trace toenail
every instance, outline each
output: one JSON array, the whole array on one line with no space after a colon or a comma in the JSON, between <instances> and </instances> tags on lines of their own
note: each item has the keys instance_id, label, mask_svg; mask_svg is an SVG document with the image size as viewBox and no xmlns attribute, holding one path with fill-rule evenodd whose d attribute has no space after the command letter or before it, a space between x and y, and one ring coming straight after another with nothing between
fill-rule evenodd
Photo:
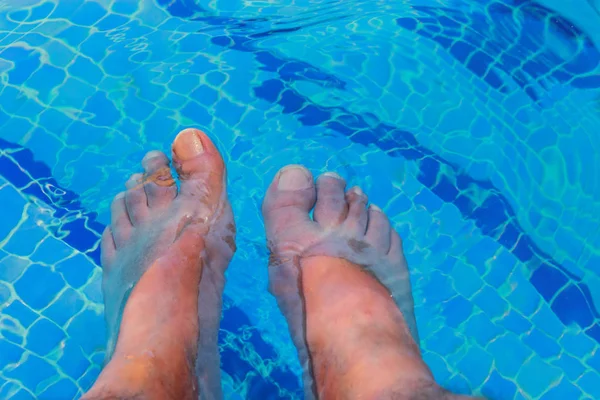
<instances>
[{"instance_id":1,"label":"toenail","mask_svg":"<svg viewBox=\"0 0 600 400\"><path fill-rule=\"evenodd\" d=\"M326 172L321 175L324 176L331 177L338 180L344 180L340 175L334 172Z\"/></svg>"},{"instance_id":2,"label":"toenail","mask_svg":"<svg viewBox=\"0 0 600 400\"><path fill-rule=\"evenodd\" d=\"M278 190L299 190L306 189L312 186L312 179L308 171L304 167L297 165L291 165L286 167L285 167L280 171L280 175L278 185Z\"/></svg>"},{"instance_id":3,"label":"toenail","mask_svg":"<svg viewBox=\"0 0 600 400\"><path fill-rule=\"evenodd\" d=\"M179 133L174 142L175 143L174 150L177 156L182 160L187 160L196 157L204 152L204 147L201 140L199 132L195 130L191 129L187 129Z\"/></svg>"},{"instance_id":4,"label":"toenail","mask_svg":"<svg viewBox=\"0 0 600 400\"><path fill-rule=\"evenodd\" d=\"M370 208L374 211L381 212L379 213L383 213L383 210L381 208L374 204L370 204Z\"/></svg>"},{"instance_id":5,"label":"toenail","mask_svg":"<svg viewBox=\"0 0 600 400\"><path fill-rule=\"evenodd\" d=\"M146 153L143 160L147 161L155 159L163 156L163 153L157 150L153 150Z\"/></svg>"},{"instance_id":6,"label":"toenail","mask_svg":"<svg viewBox=\"0 0 600 400\"><path fill-rule=\"evenodd\" d=\"M355 193L355 194L359 196L363 196L365 195L361 188L357 186L356 186L351 189L350 190Z\"/></svg>"}]
</instances>

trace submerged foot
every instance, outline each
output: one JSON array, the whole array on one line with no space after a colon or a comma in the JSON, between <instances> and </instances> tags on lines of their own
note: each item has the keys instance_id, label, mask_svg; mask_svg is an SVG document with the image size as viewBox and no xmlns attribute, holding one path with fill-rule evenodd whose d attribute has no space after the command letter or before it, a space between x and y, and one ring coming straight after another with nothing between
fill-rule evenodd
<instances>
[{"instance_id":1,"label":"submerged foot","mask_svg":"<svg viewBox=\"0 0 600 400\"><path fill-rule=\"evenodd\" d=\"M213 143L200 131L188 129L179 134L173 143L173 160L181 182L179 192L169 167L169 160L163 153L155 151L147 154L143 161L144 174L134 174L127 183L127 190L115 197L111 207L111 224L105 232L102 241L103 288L109 336L107 354L110 361L86 398L101 398L105 395L140 395L144 398L170 399L221 398L220 371L217 338L225 270L235 250L234 240L235 230L231 209L226 197L224 163Z\"/></svg>"},{"instance_id":2,"label":"submerged foot","mask_svg":"<svg viewBox=\"0 0 600 400\"><path fill-rule=\"evenodd\" d=\"M320 175L315 184L309 171L300 166L291 165L282 169L269 187L263 206L268 243L271 254L269 267L270 287L286 317L304 369L305 391L308 397L327 399L402 399L426 391L433 391L434 398L444 398L444 392L438 388L420 356L409 276L400 238L383 212L374 205L367 207L368 199L358 186L345 192L345 181L333 172ZM309 214L314 207L313 219Z\"/></svg>"}]
</instances>

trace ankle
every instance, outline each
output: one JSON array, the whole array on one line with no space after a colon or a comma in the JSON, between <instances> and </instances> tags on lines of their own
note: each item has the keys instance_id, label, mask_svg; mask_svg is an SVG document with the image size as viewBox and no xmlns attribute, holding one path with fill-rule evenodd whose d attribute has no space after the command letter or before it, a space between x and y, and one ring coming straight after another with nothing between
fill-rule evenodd
<instances>
[{"instance_id":1,"label":"ankle","mask_svg":"<svg viewBox=\"0 0 600 400\"><path fill-rule=\"evenodd\" d=\"M120 353L116 353L104 369L93 388L83 398L87 400L97 399L130 398L159 399L180 399L191 400L197 398L196 387L197 387L194 366L191 358L183 352L174 352L166 359L155 355L148 351L141 354L132 354L124 355Z\"/></svg>"}]
</instances>

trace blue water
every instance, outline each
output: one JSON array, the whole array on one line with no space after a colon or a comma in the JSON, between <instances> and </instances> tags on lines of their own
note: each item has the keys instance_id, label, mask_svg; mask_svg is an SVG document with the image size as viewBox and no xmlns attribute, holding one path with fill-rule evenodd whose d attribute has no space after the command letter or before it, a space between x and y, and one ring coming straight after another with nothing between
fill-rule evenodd
<instances>
[{"instance_id":1,"label":"blue water","mask_svg":"<svg viewBox=\"0 0 600 400\"><path fill-rule=\"evenodd\" d=\"M411 273L423 354L439 383L455 392L481 394L492 399L600 399L600 95L600 15L595 0L538 3L524 0L482 1L296 1L266 2L168 0L74 1L7 0L0 10L0 399L76 399L93 384L102 366L105 342L98 246L100 234L109 220L109 203L149 149L166 150L179 129L193 125L210 133L224 155L229 172L230 194L238 226L238 251L229 270L220 340L225 393L228 399L301 399L300 368L283 319L267 289L265 240L259 207L265 189L279 167L292 162L306 164L315 174L333 169L364 189L373 202L384 208L402 236Z\"/></svg>"}]
</instances>

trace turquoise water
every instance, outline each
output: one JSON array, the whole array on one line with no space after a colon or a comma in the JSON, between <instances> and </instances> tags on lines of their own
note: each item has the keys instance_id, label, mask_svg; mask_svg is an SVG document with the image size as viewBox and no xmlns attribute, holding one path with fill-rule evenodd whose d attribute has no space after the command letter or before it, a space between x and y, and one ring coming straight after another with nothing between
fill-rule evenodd
<instances>
[{"instance_id":1,"label":"turquoise water","mask_svg":"<svg viewBox=\"0 0 600 400\"><path fill-rule=\"evenodd\" d=\"M139 171L142 155L153 149L167 150L174 136L182 127L195 126L209 132L223 153L229 171L230 193L238 226L238 251L230 267L220 339L225 397L235 399L301 399L300 368L283 319L267 289L265 238L259 208L265 189L279 167L289 163L303 163L315 173L333 169L368 192L371 201L384 208L402 236L415 290L416 312L424 357L440 384L456 392L482 394L492 399L600 399L600 176L600 89L599 14L594 1L568 3L521 1L297 1L281 2L197 1L8 1L0 5L0 374L0 399L72 399L89 388L101 370L105 343L98 247L99 235L109 220L109 203L131 173Z\"/></svg>"}]
</instances>

